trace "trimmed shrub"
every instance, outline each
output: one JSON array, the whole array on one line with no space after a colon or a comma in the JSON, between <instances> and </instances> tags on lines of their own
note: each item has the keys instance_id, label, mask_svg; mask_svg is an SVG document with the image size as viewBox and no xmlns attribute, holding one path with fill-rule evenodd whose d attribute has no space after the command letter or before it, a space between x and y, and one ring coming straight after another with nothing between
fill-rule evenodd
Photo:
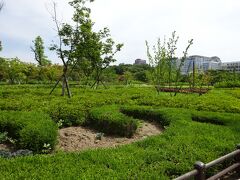
<instances>
[{"instance_id":1,"label":"trimmed shrub","mask_svg":"<svg viewBox=\"0 0 240 180\"><path fill-rule=\"evenodd\" d=\"M66 179L109 179L113 178L120 179L173 179L182 174L193 169L193 164L199 160L205 163L209 162L234 150L237 143L239 143L240 133L240 115L234 114L207 112L199 112L191 110L163 108L160 110L149 107L149 111L159 111L162 117L168 119L171 123L162 135L147 138L141 141L128 145L116 148L100 149L74 153L65 153L61 152L54 155L47 156L42 155L23 157L12 159L5 159L0 161L0 179L62 179L63 177ZM209 123L201 123L192 121L192 115L210 118L218 117L219 121L223 121L227 125L220 126ZM118 110L118 108L108 107L100 107L99 109L108 109L108 112L113 112ZM136 110L143 108L135 106ZM147 113L147 109L144 111Z\"/></svg>"},{"instance_id":2,"label":"trimmed shrub","mask_svg":"<svg viewBox=\"0 0 240 180\"><path fill-rule=\"evenodd\" d=\"M34 112L25 112L5 111L0 111L0 132L8 132L8 136L16 140L16 148L19 149L28 149L38 153L42 151L44 148L44 144L49 144L52 149L53 149L56 143L57 137L57 127L56 125L51 119L48 115L42 113Z\"/></svg>"},{"instance_id":3,"label":"trimmed shrub","mask_svg":"<svg viewBox=\"0 0 240 180\"><path fill-rule=\"evenodd\" d=\"M50 116L56 123L60 121L61 119L63 127L76 126L82 125L85 123L86 119L86 113L83 109L83 107L70 104L57 104L59 105L55 105L51 106L47 111L49 112L47 112Z\"/></svg>"},{"instance_id":4,"label":"trimmed shrub","mask_svg":"<svg viewBox=\"0 0 240 180\"><path fill-rule=\"evenodd\" d=\"M207 112L193 112L192 115L192 120L197 122L208 123L218 125L225 125L223 117L221 114L213 114L209 112L205 113Z\"/></svg>"},{"instance_id":5,"label":"trimmed shrub","mask_svg":"<svg viewBox=\"0 0 240 180\"><path fill-rule=\"evenodd\" d=\"M108 134L118 135L123 136L130 137L134 134L136 130L138 125L138 121L135 119L131 117L129 117L123 114L119 111L119 107L115 106L101 106L103 107L93 108L90 112L88 122L89 125L97 129L98 130Z\"/></svg>"},{"instance_id":6,"label":"trimmed shrub","mask_svg":"<svg viewBox=\"0 0 240 180\"><path fill-rule=\"evenodd\" d=\"M166 110L164 111L162 111L158 109L154 109L150 107L144 106L124 106L126 107L121 107L120 110L123 113L134 118L142 119L151 121L155 121L162 125L164 128L164 126L168 126L170 124L170 120L166 115Z\"/></svg>"}]
</instances>

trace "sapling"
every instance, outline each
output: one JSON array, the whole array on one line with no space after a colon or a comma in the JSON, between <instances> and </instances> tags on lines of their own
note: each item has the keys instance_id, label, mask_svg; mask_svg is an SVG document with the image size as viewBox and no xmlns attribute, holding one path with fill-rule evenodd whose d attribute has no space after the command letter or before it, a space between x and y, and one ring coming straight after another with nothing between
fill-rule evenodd
<instances>
[{"instance_id":1,"label":"sapling","mask_svg":"<svg viewBox=\"0 0 240 180\"><path fill-rule=\"evenodd\" d=\"M165 38L163 42L163 44L159 38L156 46L155 44L152 49L153 53L151 52L150 47L148 42L146 41L147 50L147 54L149 61L149 63L152 68L151 74L152 80L153 83L158 93L160 92L162 88L165 88L167 84L168 85L169 90L172 86L173 83L175 87L175 92L174 96L176 96L177 92L181 90L182 86L181 84L179 88L179 82L181 78L181 70L187 57L188 51L190 47L193 43L193 39L190 40L187 47L183 53L183 57L177 62L176 53L177 47L177 43L179 38L180 37L176 36L176 32L174 31L171 38L169 38L168 43ZM170 90L170 94L172 97L172 94Z\"/></svg>"}]
</instances>

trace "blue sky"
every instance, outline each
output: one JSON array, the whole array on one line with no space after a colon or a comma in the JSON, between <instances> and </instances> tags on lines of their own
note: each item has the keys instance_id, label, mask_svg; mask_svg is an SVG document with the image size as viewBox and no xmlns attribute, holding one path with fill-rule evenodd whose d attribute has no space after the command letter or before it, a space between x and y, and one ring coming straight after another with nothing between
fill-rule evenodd
<instances>
[{"instance_id":1,"label":"blue sky","mask_svg":"<svg viewBox=\"0 0 240 180\"><path fill-rule=\"evenodd\" d=\"M192 55L219 56L224 62L240 60L239 44L240 40L240 23L239 19L240 15L240 1L234 0L123 0L119 1L111 0L96 0L91 4L92 12L92 19L96 22L95 27L96 31L106 26L110 28L112 36L117 42L124 43L124 48L117 56L117 63L133 63L136 58L147 59L146 54L145 40L148 40L152 45L156 42L158 37L162 38L169 37L175 29L180 37L178 45L177 56L181 56L181 54L187 44L188 39L194 38L194 44L188 53ZM30 47L34 38L39 35L43 38L46 48L46 54L54 63L61 63L55 54L47 49L56 37L56 33L54 29L54 24L48 11L51 11L51 0L5 0L5 6L0 15L0 38L3 44L3 50L0 55L6 57L18 57L23 60L29 62L34 62L34 57L30 50ZM56 0L58 6L59 18L64 22L70 22L72 11L66 0Z\"/></svg>"}]
</instances>

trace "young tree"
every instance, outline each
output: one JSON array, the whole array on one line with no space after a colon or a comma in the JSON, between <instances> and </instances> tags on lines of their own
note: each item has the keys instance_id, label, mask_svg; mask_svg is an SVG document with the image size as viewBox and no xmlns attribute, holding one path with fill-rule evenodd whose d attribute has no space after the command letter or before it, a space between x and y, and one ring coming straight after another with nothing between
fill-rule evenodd
<instances>
[{"instance_id":1,"label":"young tree","mask_svg":"<svg viewBox=\"0 0 240 180\"><path fill-rule=\"evenodd\" d=\"M17 83L19 84L25 82L26 78L25 74L24 73L25 64L22 62L17 58L12 58L14 59L10 59L6 60L5 69L6 74L6 78L10 84L14 84Z\"/></svg>"},{"instance_id":2,"label":"young tree","mask_svg":"<svg viewBox=\"0 0 240 180\"><path fill-rule=\"evenodd\" d=\"M131 82L133 78L132 73L128 71L126 71L125 73L124 71L124 76L125 84L127 85L131 84Z\"/></svg>"},{"instance_id":3,"label":"young tree","mask_svg":"<svg viewBox=\"0 0 240 180\"><path fill-rule=\"evenodd\" d=\"M115 46L115 43L111 37L110 39L110 32L108 28L104 28L104 30L97 33L94 34L96 34L96 38L94 39L96 44L96 46L91 53L96 55L98 56L91 56L94 58L90 58L91 64L93 68L93 76L95 81L92 86L92 88L99 88L97 87L101 84L100 83L106 88L106 87L103 82L102 77L103 71L110 66L110 63L115 62L114 55L118 52L120 51L123 46L123 44L116 44Z\"/></svg>"},{"instance_id":4,"label":"young tree","mask_svg":"<svg viewBox=\"0 0 240 180\"><path fill-rule=\"evenodd\" d=\"M184 52L183 50L183 56L180 60L180 62L177 69L175 80L175 89L177 89L174 94L174 96L176 96L178 92L182 89L182 83L179 85L180 80L181 76L181 70L183 66L185 61L186 61L188 53L189 48L190 48L193 43L193 39L192 39L188 41L188 44L185 50Z\"/></svg>"},{"instance_id":5,"label":"young tree","mask_svg":"<svg viewBox=\"0 0 240 180\"><path fill-rule=\"evenodd\" d=\"M167 62L168 76L168 80L167 80L169 88L171 87L173 80L173 76L176 75L177 65L176 59L177 61L176 55L177 45L176 47L179 38L180 37L176 36L176 32L175 30L172 34L172 37L170 38L168 43L167 44ZM170 95L172 96L171 92Z\"/></svg>"},{"instance_id":6,"label":"young tree","mask_svg":"<svg viewBox=\"0 0 240 180\"><path fill-rule=\"evenodd\" d=\"M168 42L167 43L165 39L163 43L162 44L159 38L157 44L157 45L153 47L153 54L151 53L150 48L150 47L147 41L146 42L147 50L147 54L152 71L151 70L152 81L158 93L162 90L161 89L168 85L169 89L174 83L175 89L175 97L177 93L182 88L181 84L179 88L179 83L181 75L181 69L186 59L188 50L192 44L194 40L190 40L188 45L186 49L183 53L183 57L181 58L179 62L177 62L177 58L175 57L175 53L177 49L176 45L179 38L180 37L176 36L176 32L174 31L171 38L170 38ZM172 96L172 93L169 94Z\"/></svg>"},{"instance_id":7,"label":"young tree","mask_svg":"<svg viewBox=\"0 0 240 180\"><path fill-rule=\"evenodd\" d=\"M108 67L110 63L114 61L113 56L117 51L119 51L122 45L116 45L116 51L113 51L113 47L114 43L109 37L109 31L106 27L103 31L97 32L93 32L92 28L94 24L90 18L91 9L86 7L86 2L93 2L93 0L74 0L68 3L74 8L73 23L69 24L65 23L60 23L57 18L56 3L54 3L54 13L52 16L56 26L59 40L58 44L53 44L50 49L56 51L56 52L62 61L63 65L63 73L61 77L53 89L50 94L51 94L59 82L62 80L62 95L66 94L65 93L65 89L67 89L69 99L71 97L71 93L69 88L68 77L69 69L72 69L76 67L80 67L80 69L84 71L84 74L88 75L94 73L95 81L97 81L93 84L98 86L99 82L102 82L100 78L103 70Z\"/></svg>"},{"instance_id":8,"label":"young tree","mask_svg":"<svg viewBox=\"0 0 240 180\"><path fill-rule=\"evenodd\" d=\"M58 43L53 44L50 49L51 50L55 51L61 60L63 64L63 71L62 75L55 85L50 94L52 93L60 81L62 80L62 96L66 95L65 94L65 90L67 89L68 97L71 98L71 92L69 86L68 79L68 75L70 66L75 67L79 61L86 59L85 56L89 53L86 51L92 51L85 45L89 45L89 37L93 33L91 28L93 24L90 18L90 9L85 6L86 2L88 1L92 2L92 0L74 0L68 3L74 8L74 13L72 19L74 26L66 23L59 23L57 15L56 2L53 3L53 8L54 12L52 15L53 20L55 23L58 36Z\"/></svg>"},{"instance_id":9,"label":"young tree","mask_svg":"<svg viewBox=\"0 0 240 180\"><path fill-rule=\"evenodd\" d=\"M160 39L159 38L156 46L153 46L153 56L150 50L150 47L147 41L146 42L147 50L147 54L149 61L149 63L152 68L151 75L152 73L152 81L158 93L161 91L161 87L162 88L166 85L170 71L169 70L168 54L170 53L167 48L166 44L167 44L165 40L164 40L163 44L162 44Z\"/></svg>"},{"instance_id":10,"label":"young tree","mask_svg":"<svg viewBox=\"0 0 240 180\"><path fill-rule=\"evenodd\" d=\"M47 58L47 56L45 56L44 51L45 47L44 49L44 43L41 37L39 36L37 36L34 41L32 41L34 45L32 48L32 46L30 47L35 56L35 59L38 63L40 67L45 66L51 64L51 63Z\"/></svg>"}]
</instances>

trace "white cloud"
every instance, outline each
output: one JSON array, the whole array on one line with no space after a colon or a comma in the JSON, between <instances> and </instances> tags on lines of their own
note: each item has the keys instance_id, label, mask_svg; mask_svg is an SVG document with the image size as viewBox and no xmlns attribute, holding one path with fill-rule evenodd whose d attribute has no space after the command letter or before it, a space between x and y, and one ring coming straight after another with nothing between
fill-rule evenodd
<instances>
[{"instance_id":1,"label":"white cloud","mask_svg":"<svg viewBox=\"0 0 240 180\"><path fill-rule=\"evenodd\" d=\"M123 0L119 1L109 0L97 0L91 4L92 10L92 17L96 23L96 29L100 29L106 26L110 28L114 39L125 44L123 51L118 54L119 62L131 63L137 58L146 58L145 40L149 40L152 44L156 41L158 37L170 36L172 31L176 30L180 37L178 54L179 56L187 44L187 40L193 38L194 44L189 53L196 54L211 56L217 55L224 60L240 60L240 56L238 52L238 42L240 42L240 22L238 18L240 15L240 1L232 0L152 0ZM24 59L32 57L31 52L27 50L32 40L38 35L42 35L48 45L56 34L53 30L54 25L46 8L52 2L49 0L23 0L19 1L13 0L7 0L6 6L0 15L0 38L3 36L6 44L8 38L16 39L17 42L21 41L24 48L14 47L16 50L14 55ZM66 0L57 0L60 17L69 22L72 12ZM12 52L5 48L1 54L8 56L12 56ZM19 49L25 49L25 52L19 53Z\"/></svg>"}]
</instances>

